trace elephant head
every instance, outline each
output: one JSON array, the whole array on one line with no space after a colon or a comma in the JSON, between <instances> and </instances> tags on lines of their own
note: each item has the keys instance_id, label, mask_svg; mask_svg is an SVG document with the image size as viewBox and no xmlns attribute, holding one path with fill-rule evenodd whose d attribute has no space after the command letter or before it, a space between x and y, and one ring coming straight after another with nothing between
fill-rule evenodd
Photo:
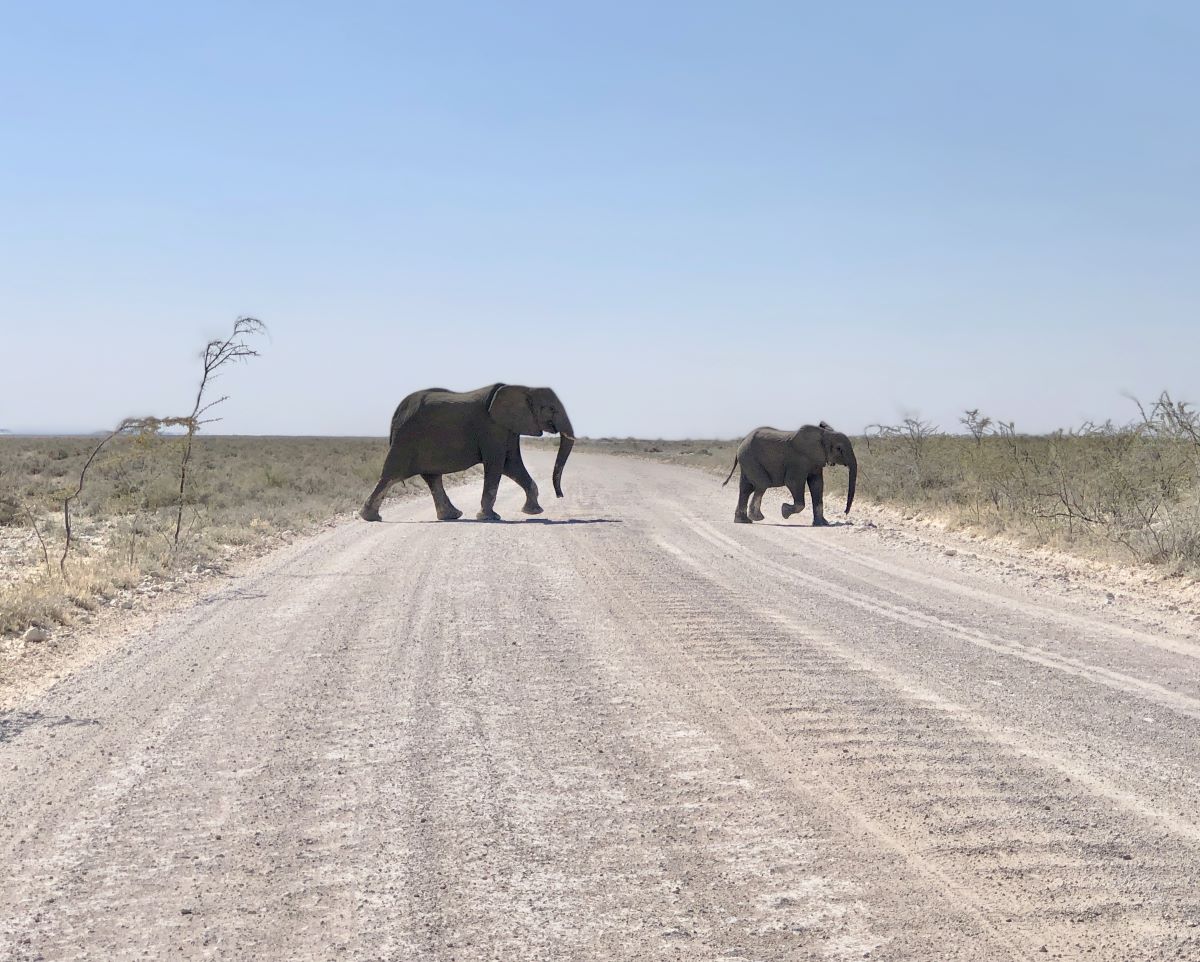
<instances>
[{"instance_id":1,"label":"elephant head","mask_svg":"<svg viewBox=\"0 0 1200 962\"><path fill-rule=\"evenodd\" d=\"M845 513L850 511L855 495L857 475L857 461L849 438L823 421L817 426L806 426L795 433L793 443L818 464L827 466L844 465L849 468L848 491Z\"/></svg>"},{"instance_id":2,"label":"elephant head","mask_svg":"<svg viewBox=\"0 0 1200 962\"><path fill-rule=\"evenodd\" d=\"M553 471L553 484L557 497L563 497L561 486L562 471L575 441L572 425L564 407L553 390L549 388L533 388L517 385L505 385L496 392L488 409L493 420L517 434L538 437L546 433L559 434L560 441Z\"/></svg>"}]
</instances>

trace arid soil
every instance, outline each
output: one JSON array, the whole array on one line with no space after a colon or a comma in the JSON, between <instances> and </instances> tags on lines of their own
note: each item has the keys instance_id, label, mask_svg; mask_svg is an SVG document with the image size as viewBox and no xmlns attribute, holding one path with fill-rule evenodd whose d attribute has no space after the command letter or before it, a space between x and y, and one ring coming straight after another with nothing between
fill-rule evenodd
<instances>
[{"instance_id":1,"label":"arid soil","mask_svg":"<svg viewBox=\"0 0 1200 962\"><path fill-rule=\"evenodd\" d=\"M931 547L864 505L851 524L821 529L779 519L779 497L764 500L767 524L733 525L734 489L689 468L580 453L567 468L567 499L526 520L517 488L505 481L497 509L515 524L434 523L424 500L385 507L386 524L343 523L287 547L103 652L44 692L31 688L0 720L0 959L499 960L1106 959L1200 959L1200 640L1187 602L1165 605L1071 575L1065 582L993 553ZM478 484L452 494L473 515ZM549 477L549 457L536 454L534 475Z\"/></svg>"}]
</instances>

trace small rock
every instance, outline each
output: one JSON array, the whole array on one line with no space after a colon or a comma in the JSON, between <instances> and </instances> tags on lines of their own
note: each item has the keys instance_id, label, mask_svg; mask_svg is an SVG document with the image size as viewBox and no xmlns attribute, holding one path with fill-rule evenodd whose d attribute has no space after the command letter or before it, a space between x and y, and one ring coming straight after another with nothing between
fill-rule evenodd
<instances>
[{"instance_id":1,"label":"small rock","mask_svg":"<svg viewBox=\"0 0 1200 962\"><path fill-rule=\"evenodd\" d=\"M1105 605L1112 605L1115 601L1115 595L1111 592L1106 592L1105 597Z\"/></svg>"},{"instance_id":2,"label":"small rock","mask_svg":"<svg viewBox=\"0 0 1200 962\"><path fill-rule=\"evenodd\" d=\"M953 557L957 555L957 550L952 548L944 550L944 554L949 557Z\"/></svg>"},{"instance_id":3,"label":"small rock","mask_svg":"<svg viewBox=\"0 0 1200 962\"><path fill-rule=\"evenodd\" d=\"M32 626L23 634L23 641L27 643L38 643L47 641L51 634L46 630L37 626Z\"/></svg>"}]
</instances>

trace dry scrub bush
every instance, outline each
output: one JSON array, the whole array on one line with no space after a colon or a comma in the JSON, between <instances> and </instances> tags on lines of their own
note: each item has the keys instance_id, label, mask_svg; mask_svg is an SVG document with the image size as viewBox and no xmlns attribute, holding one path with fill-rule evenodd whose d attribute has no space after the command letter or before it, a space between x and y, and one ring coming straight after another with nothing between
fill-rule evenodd
<instances>
[{"instance_id":1,"label":"dry scrub bush","mask_svg":"<svg viewBox=\"0 0 1200 962\"><path fill-rule=\"evenodd\" d=\"M189 575L193 565L222 567L240 549L271 546L339 516L350 517L375 482L387 448L386 439L231 437L199 435L194 439L180 543L174 546L182 436L141 433L114 437L91 464L83 491L72 506L75 543L67 567L69 578L47 577L38 544L25 519L0 529L0 633L21 630L31 624L71 623L92 609L145 582ZM96 439L0 437L0 476L7 490L33 507L45 539L60 550L63 537L62 492L68 486L73 490L81 468L96 444ZM429 498L424 484L416 478L392 490L395 498ZM70 467L57 486L47 485L47 465L54 462ZM481 475L477 469L446 480L447 484Z\"/></svg>"},{"instance_id":2,"label":"dry scrub bush","mask_svg":"<svg viewBox=\"0 0 1200 962\"><path fill-rule=\"evenodd\" d=\"M202 372L191 413L183 416L128 418L87 448L70 482L57 482L68 475L69 447L58 443L46 451L49 464L26 464L26 478L38 478L42 483L26 483L24 492L16 491L16 469L5 467L14 478L0 490L0 517L10 523L23 515L40 548L46 565L46 580L54 582L46 539L56 536L52 523L44 525L50 504L61 504L61 550L57 562L59 584L30 585L28 578L4 577L0 602L0 630L11 630L40 608L44 619L61 620L61 613L43 600L63 596L85 610L94 607L91 597L96 586L124 580L110 571L107 577L99 576L91 548L96 539L86 537L78 514L88 485L89 473L105 464L116 482L100 516L109 520L102 556L104 565L114 567L114 538L129 542L123 561L127 571L143 571L152 565L138 555L138 535L161 535L166 543L167 556L158 548L153 566L163 568L179 560L185 510L189 508L189 466L198 429L212 420L203 416L226 399L206 400L207 389L227 364L258 355L246 338L265 333L265 326L255 318L238 317L228 337L211 340L202 353ZM154 515L145 513L154 475L164 473L159 459L149 455L163 453L164 430L183 429L176 462L177 490L173 500L175 520L169 537L154 522ZM33 596L43 598L42 604L22 603ZM81 558L69 568L68 561L74 552Z\"/></svg>"},{"instance_id":3,"label":"dry scrub bush","mask_svg":"<svg viewBox=\"0 0 1200 962\"><path fill-rule=\"evenodd\" d=\"M963 416L970 438L913 430L912 425L885 426L868 433L859 445L860 487L873 498L952 518L989 531L1022 534L1034 542L1075 548L1117 546L1132 560L1169 566L1172 571L1200 572L1200 419L1187 403L1174 401L1165 391L1137 420L1122 425L1086 423L1076 429L1040 436L1021 435L1011 423L994 422L973 409Z\"/></svg>"}]
</instances>

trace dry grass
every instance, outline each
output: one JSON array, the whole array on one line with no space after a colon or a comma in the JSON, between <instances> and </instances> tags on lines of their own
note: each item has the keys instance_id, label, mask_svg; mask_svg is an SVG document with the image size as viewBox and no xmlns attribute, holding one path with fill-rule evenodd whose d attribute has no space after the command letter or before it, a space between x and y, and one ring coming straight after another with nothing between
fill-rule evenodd
<instances>
[{"instance_id":1,"label":"dry grass","mask_svg":"<svg viewBox=\"0 0 1200 962\"><path fill-rule=\"evenodd\" d=\"M181 543L176 551L172 548L181 438L159 436L114 438L89 470L84 490L72 508L75 543L65 565L66 578L57 570L64 543L62 498L77 486L80 470L98 439L0 437L0 633L19 631L30 625L71 624L102 604L113 603L120 592L151 581L166 582L204 566L219 567L240 551L261 549L357 509L376 482L387 446L383 439L317 438L198 437L195 441ZM415 479L392 489L392 497L429 496L423 483Z\"/></svg>"}]
</instances>

